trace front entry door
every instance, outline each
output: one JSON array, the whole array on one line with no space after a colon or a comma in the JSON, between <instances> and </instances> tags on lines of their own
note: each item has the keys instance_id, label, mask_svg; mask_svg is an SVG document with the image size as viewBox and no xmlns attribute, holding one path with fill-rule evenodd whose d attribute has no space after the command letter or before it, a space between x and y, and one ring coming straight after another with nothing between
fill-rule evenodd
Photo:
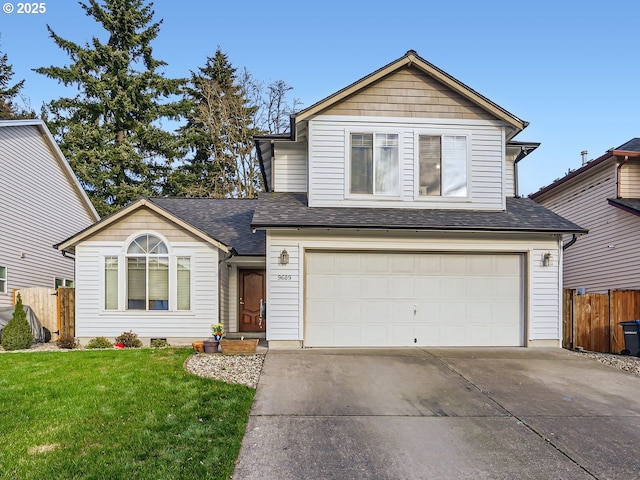
<instances>
[{"instance_id":1,"label":"front entry door","mask_svg":"<svg viewBox=\"0 0 640 480\"><path fill-rule=\"evenodd\" d=\"M262 332L266 331L266 319L261 319L261 302L265 301L265 270L240 270L239 303L239 332Z\"/></svg>"}]
</instances>

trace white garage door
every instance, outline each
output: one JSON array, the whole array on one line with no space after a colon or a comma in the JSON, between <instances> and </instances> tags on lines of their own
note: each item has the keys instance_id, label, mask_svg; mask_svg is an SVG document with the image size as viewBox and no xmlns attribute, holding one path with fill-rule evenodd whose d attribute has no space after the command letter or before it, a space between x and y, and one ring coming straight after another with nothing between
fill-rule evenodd
<instances>
[{"instance_id":1,"label":"white garage door","mask_svg":"<svg viewBox=\"0 0 640 480\"><path fill-rule=\"evenodd\" d=\"M523 346L523 256L518 254L391 253L383 252L318 252L306 253L305 312L304 345L310 346Z\"/></svg>"}]
</instances>

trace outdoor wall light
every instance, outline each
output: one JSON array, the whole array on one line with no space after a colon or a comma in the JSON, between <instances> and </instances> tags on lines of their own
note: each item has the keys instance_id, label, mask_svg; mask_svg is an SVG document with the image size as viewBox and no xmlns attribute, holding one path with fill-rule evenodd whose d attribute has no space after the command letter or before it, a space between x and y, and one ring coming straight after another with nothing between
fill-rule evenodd
<instances>
[{"instance_id":1,"label":"outdoor wall light","mask_svg":"<svg viewBox=\"0 0 640 480\"><path fill-rule=\"evenodd\" d=\"M289 255L286 249L283 249L281 253L280 252L279 263L282 265L287 265L289 262Z\"/></svg>"},{"instance_id":2,"label":"outdoor wall light","mask_svg":"<svg viewBox=\"0 0 640 480\"><path fill-rule=\"evenodd\" d=\"M544 253L542 257L542 265L545 267L551 266L552 256L550 252L546 252L548 253Z\"/></svg>"}]
</instances>

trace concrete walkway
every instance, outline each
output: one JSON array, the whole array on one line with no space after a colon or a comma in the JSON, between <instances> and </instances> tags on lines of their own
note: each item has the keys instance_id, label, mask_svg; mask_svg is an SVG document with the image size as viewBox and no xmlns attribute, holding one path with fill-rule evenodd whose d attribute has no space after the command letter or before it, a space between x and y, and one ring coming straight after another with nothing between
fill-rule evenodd
<instances>
[{"instance_id":1,"label":"concrete walkway","mask_svg":"<svg viewBox=\"0 0 640 480\"><path fill-rule=\"evenodd\" d=\"M621 479L640 478L640 378L565 350L511 348L499 349L417 349L268 351L233 480L280 479Z\"/></svg>"}]
</instances>

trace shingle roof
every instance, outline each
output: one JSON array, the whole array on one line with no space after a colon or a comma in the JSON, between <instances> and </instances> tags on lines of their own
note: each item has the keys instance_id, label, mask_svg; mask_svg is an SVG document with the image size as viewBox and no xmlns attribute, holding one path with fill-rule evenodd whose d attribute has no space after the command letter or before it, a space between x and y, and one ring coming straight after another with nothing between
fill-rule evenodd
<instances>
[{"instance_id":1,"label":"shingle roof","mask_svg":"<svg viewBox=\"0 0 640 480\"><path fill-rule=\"evenodd\" d=\"M508 198L506 211L474 211L435 209L363 208L327 207L308 207L307 194L277 193L266 193L259 197L252 223L253 228L339 228L468 231L502 231L558 233L586 233L586 230L554 213L529 199L521 198Z\"/></svg>"},{"instance_id":2,"label":"shingle roof","mask_svg":"<svg viewBox=\"0 0 640 480\"><path fill-rule=\"evenodd\" d=\"M251 221L257 203L257 199L220 199L198 198L148 198L151 202L175 216L181 219L215 239L234 249L240 255L266 255L265 231L252 232Z\"/></svg>"},{"instance_id":3,"label":"shingle roof","mask_svg":"<svg viewBox=\"0 0 640 480\"><path fill-rule=\"evenodd\" d=\"M625 151L632 152L640 152L640 138L634 138L619 147L618 146L615 150Z\"/></svg>"},{"instance_id":4,"label":"shingle roof","mask_svg":"<svg viewBox=\"0 0 640 480\"><path fill-rule=\"evenodd\" d=\"M608 199L609 204L617 207L636 215L640 215L640 198L621 198L615 199L611 198L613 199Z\"/></svg>"}]
</instances>

